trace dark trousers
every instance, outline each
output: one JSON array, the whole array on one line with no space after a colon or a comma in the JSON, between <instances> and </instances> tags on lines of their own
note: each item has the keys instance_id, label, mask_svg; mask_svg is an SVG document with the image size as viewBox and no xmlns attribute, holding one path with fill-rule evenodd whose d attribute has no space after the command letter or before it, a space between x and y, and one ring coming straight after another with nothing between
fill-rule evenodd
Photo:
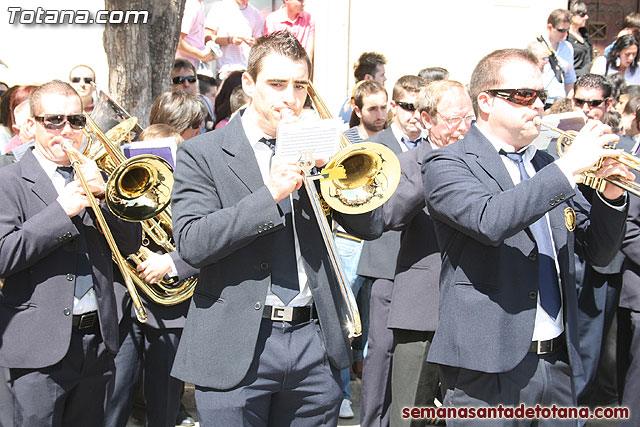
<instances>
[{"instance_id":1,"label":"dark trousers","mask_svg":"<svg viewBox=\"0 0 640 427\"><path fill-rule=\"evenodd\" d=\"M616 400L615 385L616 376L615 359L609 358L610 342L606 338L613 322L617 308L622 277L621 273L615 274L602 274L596 271L590 266L586 264L583 285L579 290L578 301L578 317L579 351L584 369L584 375L575 378L575 382L579 405L594 405L598 403L609 403ZM609 402L596 402L596 396L602 395L603 387L611 398L605 399ZM603 378L608 380L608 386L602 383Z\"/></svg>"},{"instance_id":2,"label":"dark trousers","mask_svg":"<svg viewBox=\"0 0 640 427\"><path fill-rule=\"evenodd\" d=\"M640 425L640 312L624 308L618 308L618 339L617 343L618 347L617 357L618 365L618 391L622 406L628 407L630 411L630 418L619 422L618 426L636 426Z\"/></svg>"},{"instance_id":3,"label":"dark trousers","mask_svg":"<svg viewBox=\"0 0 640 427\"><path fill-rule=\"evenodd\" d=\"M14 399L14 417L15 425L32 427L45 426L61 427L76 426L100 426L104 424L105 402L111 392L110 388L114 372L113 355L106 350L99 333L82 335L72 334L68 351L61 361L52 366L40 369L10 369L10 379L11 389Z\"/></svg>"},{"instance_id":4,"label":"dark trousers","mask_svg":"<svg viewBox=\"0 0 640 427\"><path fill-rule=\"evenodd\" d=\"M263 319L261 324L253 361L246 376L237 387L229 390L219 390L197 386L195 395L200 425L204 427L223 426L228 427L257 426L337 426L340 403L343 395L340 371L330 366L324 345L319 323L315 320L293 325L286 322L279 322Z\"/></svg>"},{"instance_id":5,"label":"dark trousers","mask_svg":"<svg viewBox=\"0 0 640 427\"><path fill-rule=\"evenodd\" d=\"M575 390L565 349L545 356L539 356L534 353L528 353L522 361L512 370L502 373L487 373L460 368L440 365L440 375L444 397L443 407L495 407L499 405L515 407L522 403L531 408L537 404L544 406L576 406ZM577 420L543 419L528 419L524 420L506 419L468 420L447 418L446 422L448 427L465 426L485 426L489 427L506 426L577 426Z\"/></svg>"},{"instance_id":6,"label":"dark trousers","mask_svg":"<svg viewBox=\"0 0 640 427\"><path fill-rule=\"evenodd\" d=\"M177 414L179 410L181 394L184 383L170 376L171 369L182 331L182 329L157 329L143 325L130 317L124 317L120 324L121 347L115 359L116 372L115 377L114 392L107 405L106 427L125 427L132 410L141 367L143 374L143 393L146 410L146 425L154 427L169 426L175 426Z\"/></svg>"},{"instance_id":7,"label":"dark trousers","mask_svg":"<svg viewBox=\"0 0 640 427\"><path fill-rule=\"evenodd\" d=\"M9 377L9 368L0 368L0 427L14 427L13 418L13 397L10 390Z\"/></svg>"},{"instance_id":8,"label":"dark trousers","mask_svg":"<svg viewBox=\"0 0 640 427\"><path fill-rule=\"evenodd\" d=\"M367 352L363 365L361 392L361 405L360 409L361 423L363 427L389 427L391 396L391 365L393 346L393 331L387 327L393 287L393 281L386 279L376 279L373 283L371 293L369 320L368 345Z\"/></svg>"},{"instance_id":9,"label":"dark trousers","mask_svg":"<svg viewBox=\"0 0 640 427\"><path fill-rule=\"evenodd\" d=\"M391 404L390 427L415 427L427 425L427 420L414 420L402 418L402 408L407 407L433 407L439 384L439 369L438 365L427 362L427 356L435 332L430 332L394 329L393 333L394 339L394 347L392 361L391 388Z\"/></svg>"}]
</instances>

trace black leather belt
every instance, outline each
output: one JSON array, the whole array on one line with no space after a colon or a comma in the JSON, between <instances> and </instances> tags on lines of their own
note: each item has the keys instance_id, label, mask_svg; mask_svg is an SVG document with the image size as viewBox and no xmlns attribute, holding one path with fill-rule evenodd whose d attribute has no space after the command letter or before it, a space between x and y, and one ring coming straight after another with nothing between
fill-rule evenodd
<instances>
[{"instance_id":1,"label":"black leather belt","mask_svg":"<svg viewBox=\"0 0 640 427\"><path fill-rule=\"evenodd\" d=\"M292 323L299 323L319 318L318 317L315 305L310 306L294 307L272 306L265 306L262 317L274 321L284 321Z\"/></svg>"},{"instance_id":2,"label":"black leather belt","mask_svg":"<svg viewBox=\"0 0 640 427\"><path fill-rule=\"evenodd\" d=\"M554 352L564 347L565 341L564 333L563 333L557 337L550 340L540 341L532 341L532 342L529 348L529 352L533 352L539 355L549 354Z\"/></svg>"},{"instance_id":3,"label":"black leather belt","mask_svg":"<svg viewBox=\"0 0 640 427\"><path fill-rule=\"evenodd\" d=\"M72 332L80 334L94 333L99 331L99 324L98 315L97 311L91 312L79 315L73 315L72 322Z\"/></svg>"}]
</instances>

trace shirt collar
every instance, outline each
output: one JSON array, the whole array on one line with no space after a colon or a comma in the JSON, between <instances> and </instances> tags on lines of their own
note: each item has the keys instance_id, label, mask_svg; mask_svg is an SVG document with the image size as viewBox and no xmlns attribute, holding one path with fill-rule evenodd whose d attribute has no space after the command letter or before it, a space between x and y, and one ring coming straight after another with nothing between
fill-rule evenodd
<instances>
[{"instance_id":1,"label":"shirt collar","mask_svg":"<svg viewBox=\"0 0 640 427\"><path fill-rule=\"evenodd\" d=\"M487 138L494 148L498 153L502 150L505 152L510 153L516 152L514 147L508 144L502 140L495 136L491 134L486 130L481 127L476 126L479 131ZM518 153L521 153L525 162L529 161L530 162L534 156L537 150L536 146L533 142L519 150Z\"/></svg>"},{"instance_id":2,"label":"shirt collar","mask_svg":"<svg viewBox=\"0 0 640 427\"><path fill-rule=\"evenodd\" d=\"M52 179L57 170L58 164L46 158L39 153L37 149L34 148L32 151L37 160L49 178Z\"/></svg>"},{"instance_id":3,"label":"shirt collar","mask_svg":"<svg viewBox=\"0 0 640 427\"><path fill-rule=\"evenodd\" d=\"M254 150L258 144L262 144L266 147L260 140L263 138L269 139L273 139L276 137L266 135L262 130L251 121L247 114L242 114L241 118L244 131L247 138L251 146Z\"/></svg>"}]
</instances>

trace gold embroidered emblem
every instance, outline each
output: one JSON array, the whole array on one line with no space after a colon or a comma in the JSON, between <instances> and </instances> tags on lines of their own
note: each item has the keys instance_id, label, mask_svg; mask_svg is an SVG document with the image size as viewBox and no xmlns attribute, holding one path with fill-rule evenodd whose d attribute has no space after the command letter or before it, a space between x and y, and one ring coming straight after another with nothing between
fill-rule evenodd
<instances>
[{"instance_id":1,"label":"gold embroidered emblem","mask_svg":"<svg viewBox=\"0 0 640 427\"><path fill-rule=\"evenodd\" d=\"M569 232L571 232L575 230L576 224L576 214L573 208L569 207L568 207L564 209L565 221L565 225L567 228Z\"/></svg>"}]
</instances>

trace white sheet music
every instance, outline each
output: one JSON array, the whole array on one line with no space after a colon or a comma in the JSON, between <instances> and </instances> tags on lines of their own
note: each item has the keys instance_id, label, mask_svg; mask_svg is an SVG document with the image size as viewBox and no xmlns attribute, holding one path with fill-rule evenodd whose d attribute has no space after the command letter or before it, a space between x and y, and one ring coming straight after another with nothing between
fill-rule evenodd
<instances>
[{"instance_id":1,"label":"white sheet music","mask_svg":"<svg viewBox=\"0 0 640 427\"><path fill-rule=\"evenodd\" d=\"M340 132L343 125L341 121L336 119L325 119L323 120L303 120L290 123L281 123L278 129L276 148L276 155L280 156L286 161L294 162L298 161L302 153L311 152L314 158L330 158L338 152L340 140Z\"/></svg>"}]
</instances>

